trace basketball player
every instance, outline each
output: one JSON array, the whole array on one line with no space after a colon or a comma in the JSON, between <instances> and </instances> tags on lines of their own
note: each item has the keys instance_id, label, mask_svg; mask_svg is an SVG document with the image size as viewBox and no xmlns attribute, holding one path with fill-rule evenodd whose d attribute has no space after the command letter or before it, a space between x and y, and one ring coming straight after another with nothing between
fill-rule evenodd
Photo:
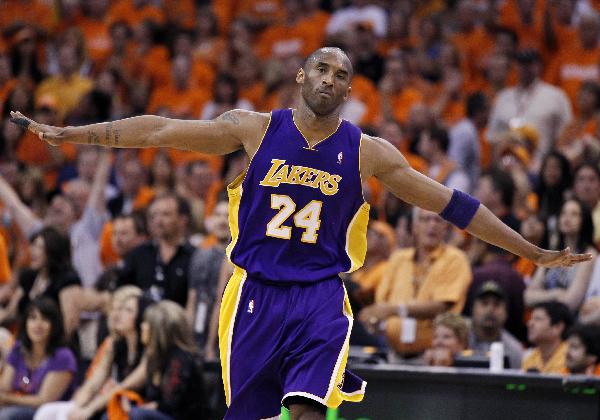
<instances>
[{"instance_id":1,"label":"basketball player","mask_svg":"<svg viewBox=\"0 0 600 420\"><path fill-rule=\"evenodd\" d=\"M362 265L366 250L366 236L369 208L362 195L361 182L374 175L394 194L411 204L433 211L477 237L547 267L568 266L591 259L590 255L573 255L569 250L551 251L537 248L505 225L475 199L458 191L452 191L412 169L398 150L385 140L362 134L359 128L340 118L340 108L351 93L352 66L346 54L338 48L322 48L310 55L295 77L300 88L299 107L264 113L232 110L211 121L176 120L152 116L141 116L107 123L61 128L39 124L16 112L11 114L13 121L27 128L52 145L64 142L119 147L170 147L213 154L225 154L243 148L251 160L248 168L229 186L231 242L226 253L236 267L223 296L219 327L220 353L228 412L224 418L250 420L277 418L282 403L290 409L292 419L324 419L326 407L337 407L343 400L361 401L366 383L345 369L350 331L353 320L346 292L338 273L355 271Z\"/></svg>"}]
</instances>

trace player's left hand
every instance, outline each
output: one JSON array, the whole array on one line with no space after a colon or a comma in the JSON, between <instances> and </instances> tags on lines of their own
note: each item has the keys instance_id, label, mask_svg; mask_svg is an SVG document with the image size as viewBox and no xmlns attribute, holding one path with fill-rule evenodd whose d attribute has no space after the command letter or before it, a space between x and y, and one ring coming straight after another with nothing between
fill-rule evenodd
<instances>
[{"instance_id":1,"label":"player's left hand","mask_svg":"<svg viewBox=\"0 0 600 420\"><path fill-rule=\"evenodd\" d=\"M540 253L533 261L536 265L547 268L560 267L570 267L575 264L591 260L593 255L589 253L581 254L572 254L569 246L561 251L543 250Z\"/></svg>"}]
</instances>

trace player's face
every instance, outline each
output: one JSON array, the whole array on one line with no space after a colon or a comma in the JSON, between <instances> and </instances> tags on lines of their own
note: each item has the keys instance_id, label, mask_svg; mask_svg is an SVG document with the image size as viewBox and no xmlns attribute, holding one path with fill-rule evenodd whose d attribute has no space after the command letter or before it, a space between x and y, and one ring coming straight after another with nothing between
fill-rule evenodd
<instances>
[{"instance_id":1,"label":"player's face","mask_svg":"<svg viewBox=\"0 0 600 420\"><path fill-rule=\"evenodd\" d=\"M305 101L314 113L321 116L330 114L336 110L347 98L350 92L350 70L346 60L341 54L333 53L323 53L307 64L305 69L301 69L298 73L296 80L301 86L301 92Z\"/></svg>"}]
</instances>

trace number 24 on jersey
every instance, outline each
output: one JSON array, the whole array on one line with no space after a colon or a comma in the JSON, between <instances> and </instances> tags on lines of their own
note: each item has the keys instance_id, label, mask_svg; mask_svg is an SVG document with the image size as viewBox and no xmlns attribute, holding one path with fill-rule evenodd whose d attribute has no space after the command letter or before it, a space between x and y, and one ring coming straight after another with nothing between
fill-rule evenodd
<instances>
[{"instance_id":1,"label":"number 24 on jersey","mask_svg":"<svg viewBox=\"0 0 600 420\"><path fill-rule=\"evenodd\" d=\"M311 201L299 211L294 214L296 207L296 203L288 195L271 194L271 208L279 211L270 221L267 225L266 235L277 238L290 240L293 227L282 225L294 213L293 219L295 226L305 230L302 234L301 241L307 243L316 243L318 235L317 232L320 226L320 214L323 202L315 200Z\"/></svg>"}]
</instances>

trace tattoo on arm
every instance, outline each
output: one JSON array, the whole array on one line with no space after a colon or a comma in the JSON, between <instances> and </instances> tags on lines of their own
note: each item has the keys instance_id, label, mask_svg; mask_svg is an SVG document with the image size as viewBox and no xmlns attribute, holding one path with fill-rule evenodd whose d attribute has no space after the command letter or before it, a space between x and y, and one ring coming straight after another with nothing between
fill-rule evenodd
<instances>
[{"instance_id":1,"label":"tattoo on arm","mask_svg":"<svg viewBox=\"0 0 600 420\"><path fill-rule=\"evenodd\" d=\"M88 133L88 144L91 145L98 145L100 144L100 140L98 134L91 130L89 130Z\"/></svg>"},{"instance_id":2,"label":"tattoo on arm","mask_svg":"<svg viewBox=\"0 0 600 420\"><path fill-rule=\"evenodd\" d=\"M108 122L105 126L105 144L110 146L110 137L113 123L112 122Z\"/></svg>"},{"instance_id":3,"label":"tattoo on arm","mask_svg":"<svg viewBox=\"0 0 600 420\"><path fill-rule=\"evenodd\" d=\"M228 111L221 115L222 120L228 121L236 125L239 125L240 123L239 119L235 111Z\"/></svg>"},{"instance_id":4,"label":"tattoo on arm","mask_svg":"<svg viewBox=\"0 0 600 420\"><path fill-rule=\"evenodd\" d=\"M114 146L119 146L120 138L120 130L117 128L115 128L114 131Z\"/></svg>"}]
</instances>

